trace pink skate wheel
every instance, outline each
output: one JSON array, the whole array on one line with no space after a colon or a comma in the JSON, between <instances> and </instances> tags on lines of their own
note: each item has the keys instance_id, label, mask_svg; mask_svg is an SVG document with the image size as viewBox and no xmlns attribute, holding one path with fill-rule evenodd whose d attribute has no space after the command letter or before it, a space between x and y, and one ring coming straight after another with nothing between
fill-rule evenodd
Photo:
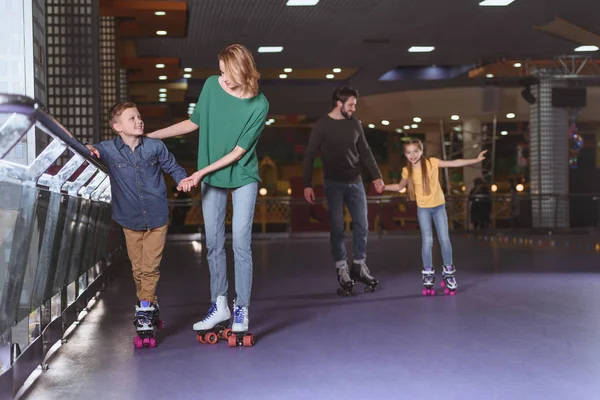
<instances>
[{"instance_id":1,"label":"pink skate wheel","mask_svg":"<svg viewBox=\"0 0 600 400\"><path fill-rule=\"evenodd\" d=\"M151 348L155 348L156 344L156 342L155 338L150 338L149 341L149 347Z\"/></svg>"},{"instance_id":2,"label":"pink skate wheel","mask_svg":"<svg viewBox=\"0 0 600 400\"><path fill-rule=\"evenodd\" d=\"M137 348L141 348L143 347L143 343L141 338L138 336L137 335L134 339L134 347Z\"/></svg>"},{"instance_id":3,"label":"pink skate wheel","mask_svg":"<svg viewBox=\"0 0 600 400\"><path fill-rule=\"evenodd\" d=\"M433 289L430 290L430 295L433 296L435 296L435 290Z\"/></svg>"},{"instance_id":4,"label":"pink skate wheel","mask_svg":"<svg viewBox=\"0 0 600 400\"><path fill-rule=\"evenodd\" d=\"M451 291L450 294L451 296L455 296L456 295L456 291Z\"/></svg>"},{"instance_id":5,"label":"pink skate wheel","mask_svg":"<svg viewBox=\"0 0 600 400\"><path fill-rule=\"evenodd\" d=\"M451 292L447 287L444 292L445 292L446 295L449 295Z\"/></svg>"},{"instance_id":6,"label":"pink skate wheel","mask_svg":"<svg viewBox=\"0 0 600 400\"><path fill-rule=\"evenodd\" d=\"M422 291L422 295L425 296L429 295L428 294L428 290L427 289L423 289Z\"/></svg>"},{"instance_id":7,"label":"pink skate wheel","mask_svg":"<svg viewBox=\"0 0 600 400\"><path fill-rule=\"evenodd\" d=\"M157 328L159 329L163 329L165 325L163 320L159 320L157 323Z\"/></svg>"},{"instance_id":8,"label":"pink skate wheel","mask_svg":"<svg viewBox=\"0 0 600 400\"><path fill-rule=\"evenodd\" d=\"M444 281L443 280L440 284L441 287L444 288L446 287L446 285Z\"/></svg>"}]
</instances>

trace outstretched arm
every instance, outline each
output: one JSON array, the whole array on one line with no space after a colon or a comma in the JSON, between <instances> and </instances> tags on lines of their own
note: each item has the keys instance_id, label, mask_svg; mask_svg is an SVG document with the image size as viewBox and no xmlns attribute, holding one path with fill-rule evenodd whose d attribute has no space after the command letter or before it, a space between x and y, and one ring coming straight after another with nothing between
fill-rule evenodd
<instances>
[{"instance_id":1,"label":"outstretched arm","mask_svg":"<svg viewBox=\"0 0 600 400\"><path fill-rule=\"evenodd\" d=\"M443 160L439 160L438 166L441 168L448 167L462 167L471 165L476 164L482 162L485 158L485 154L488 150L483 150L485 151L480 152L477 158L473 159L460 159L448 161Z\"/></svg>"},{"instance_id":2,"label":"outstretched arm","mask_svg":"<svg viewBox=\"0 0 600 400\"><path fill-rule=\"evenodd\" d=\"M198 129L198 125L189 119L183 121L165 128L152 132L146 135L147 137L159 139L163 139L175 136L186 134Z\"/></svg>"},{"instance_id":3,"label":"outstretched arm","mask_svg":"<svg viewBox=\"0 0 600 400\"><path fill-rule=\"evenodd\" d=\"M223 168L241 159L246 152L247 151L239 146L236 146L232 151L220 159L215 162L196 172L187 178L183 179L178 186L178 190L183 190L181 189L186 187L183 185L190 182L193 186L197 186L203 177L213 172Z\"/></svg>"},{"instance_id":4,"label":"outstretched arm","mask_svg":"<svg viewBox=\"0 0 600 400\"><path fill-rule=\"evenodd\" d=\"M403 178L399 183L395 184L389 184L384 186L384 190L386 191L399 192L407 186L408 182L408 180Z\"/></svg>"}]
</instances>

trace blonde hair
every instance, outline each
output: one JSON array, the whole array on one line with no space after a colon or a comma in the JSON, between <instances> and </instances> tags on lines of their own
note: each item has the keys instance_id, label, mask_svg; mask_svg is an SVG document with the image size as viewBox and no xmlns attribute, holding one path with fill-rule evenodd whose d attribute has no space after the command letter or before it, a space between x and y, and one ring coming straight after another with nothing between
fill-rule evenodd
<instances>
[{"instance_id":1,"label":"blonde hair","mask_svg":"<svg viewBox=\"0 0 600 400\"><path fill-rule=\"evenodd\" d=\"M259 91L258 86L258 82L260 75L256 69L254 58L249 50L244 46L240 44L231 44L223 49L218 55L218 59L223 62L225 71L231 80L237 85L243 88L244 94L253 97L257 95Z\"/></svg>"},{"instance_id":2,"label":"blonde hair","mask_svg":"<svg viewBox=\"0 0 600 400\"><path fill-rule=\"evenodd\" d=\"M423 194L428 195L431 193L428 169L431 163L428 157L425 157L423 153L420 159L422 182ZM408 172L408 195L410 200L415 200L415 192L413 180L413 166L411 162L408 162L406 167ZM405 149L407 145L416 145L422 153L423 151L423 144L421 140L413 139L408 142L404 144Z\"/></svg>"}]
</instances>

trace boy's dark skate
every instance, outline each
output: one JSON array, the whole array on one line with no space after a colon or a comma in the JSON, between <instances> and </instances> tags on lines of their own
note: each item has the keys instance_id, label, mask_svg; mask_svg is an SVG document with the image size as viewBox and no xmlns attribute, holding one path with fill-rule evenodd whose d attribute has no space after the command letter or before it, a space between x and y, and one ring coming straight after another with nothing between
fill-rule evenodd
<instances>
[{"instance_id":1,"label":"boy's dark skate","mask_svg":"<svg viewBox=\"0 0 600 400\"><path fill-rule=\"evenodd\" d=\"M444 289L445 294L452 296L456 294L457 286L457 282L455 276L456 269L452 266L443 266L442 274L443 280L440 284Z\"/></svg>"},{"instance_id":2,"label":"boy's dark skate","mask_svg":"<svg viewBox=\"0 0 600 400\"><path fill-rule=\"evenodd\" d=\"M366 285L364 289L364 293L374 292L379 282L371 274L364 260L359 262L353 262L350 271L350 278L355 282L360 282Z\"/></svg>"},{"instance_id":3,"label":"boy's dark skate","mask_svg":"<svg viewBox=\"0 0 600 400\"><path fill-rule=\"evenodd\" d=\"M340 286L337 290L337 294L340 296L350 296L354 294L353 288L355 283L350 277L347 264L337 267L338 282Z\"/></svg>"},{"instance_id":4,"label":"boy's dark skate","mask_svg":"<svg viewBox=\"0 0 600 400\"><path fill-rule=\"evenodd\" d=\"M158 315L158 306L147 301L142 301L135 305L136 314L135 312L134 326L138 335L134 339L134 346L137 348L145 348L143 347L153 348L156 346L155 333L155 327L161 329L164 325L163 321L159 320Z\"/></svg>"},{"instance_id":5,"label":"boy's dark skate","mask_svg":"<svg viewBox=\"0 0 600 400\"><path fill-rule=\"evenodd\" d=\"M435 281L435 272L432 268L431 270L423 270L422 273L423 284L422 295L425 296L435 296L435 291L434 287Z\"/></svg>"}]
</instances>

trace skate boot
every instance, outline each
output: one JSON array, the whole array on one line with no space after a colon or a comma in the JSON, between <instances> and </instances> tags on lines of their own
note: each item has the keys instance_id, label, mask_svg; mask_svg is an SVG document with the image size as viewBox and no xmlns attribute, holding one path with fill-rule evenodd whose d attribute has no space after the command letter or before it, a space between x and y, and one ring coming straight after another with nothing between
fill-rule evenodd
<instances>
[{"instance_id":1,"label":"skate boot","mask_svg":"<svg viewBox=\"0 0 600 400\"><path fill-rule=\"evenodd\" d=\"M153 305L155 309L154 314L153 312L153 317L152 322L153 320L153 325L159 330L164 328L164 321L160 319L160 309L157 301Z\"/></svg>"},{"instance_id":2,"label":"skate boot","mask_svg":"<svg viewBox=\"0 0 600 400\"><path fill-rule=\"evenodd\" d=\"M231 333L231 329L228 329L227 325L231 317L231 313L227 303L227 298L224 296L218 296L216 302L211 303L211 305L204 319L198 322L193 325L193 330L197 332L197 340L201 343L215 344L219 339L226 340Z\"/></svg>"},{"instance_id":3,"label":"skate boot","mask_svg":"<svg viewBox=\"0 0 600 400\"><path fill-rule=\"evenodd\" d=\"M364 289L365 293L373 292L377 286L379 282L371 275L369 270L364 260L354 261L350 270L350 276L352 280L356 282L360 282L366 285Z\"/></svg>"},{"instance_id":4,"label":"skate boot","mask_svg":"<svg viewBox=\"0 0 600 400\"><path fill-rule=\"evenodd\" d=\"M432 268L431 270L423 270L422 273L423 284L422 295L425 296L429 295L434 296L435 294L434 284L435 282L435 272Z\"/></svg>"},{"instance_id":5,"label":"skate boot","mask_svg":"<svg viewBox=\"0 0 600 400\"><path fill-rule=\"evenodd\" d=\"M248 333L249 318L248 317L248 307L242 306L236 306L234 302L233 323L231 329L233 333L229 336L228 343L229 347L237 347L241 346L246 347L250 347L254 345L254 338L252 333Z\"/></svg>"},{"instance_id":6,"label":"skate boot","mask_svg":"<svg viewBox=\"0 0 600 400\"><path fill-rule=\"evenodd\" d=\"M135 307L135 313L134 326L138 335L134 339L134 346L137 348L141 348L145 347L154 348L156 345L154 327L154 314L156 310L155 305L148 301L140 301Z\"/></svg>"},{"instance_id":7,"label":"skate boot","mask_svg":"<svg viewBox=\"0 0 600 400\"><path fill-rule=\"evenodd\" d=\"M338 296L349 296L354 294L353 289L355 283L350 277L347 263L344 261L343 261L336 263L336 265L338 278L338 282L340 286L337 291Z\"/></svg>"},{"instance_id":8,"label":"skate boot","mask_svg":"<svg viewBox=\"0 0 600 400\"><path fill-rule=\"evenodd\" d=\"M446 295L456 295L457 283L455 276L456 269L452 265L450 266L443 266L442 274L443 280L440 286L446 289L444 291Z\"/></svg>"}]
</instances>

